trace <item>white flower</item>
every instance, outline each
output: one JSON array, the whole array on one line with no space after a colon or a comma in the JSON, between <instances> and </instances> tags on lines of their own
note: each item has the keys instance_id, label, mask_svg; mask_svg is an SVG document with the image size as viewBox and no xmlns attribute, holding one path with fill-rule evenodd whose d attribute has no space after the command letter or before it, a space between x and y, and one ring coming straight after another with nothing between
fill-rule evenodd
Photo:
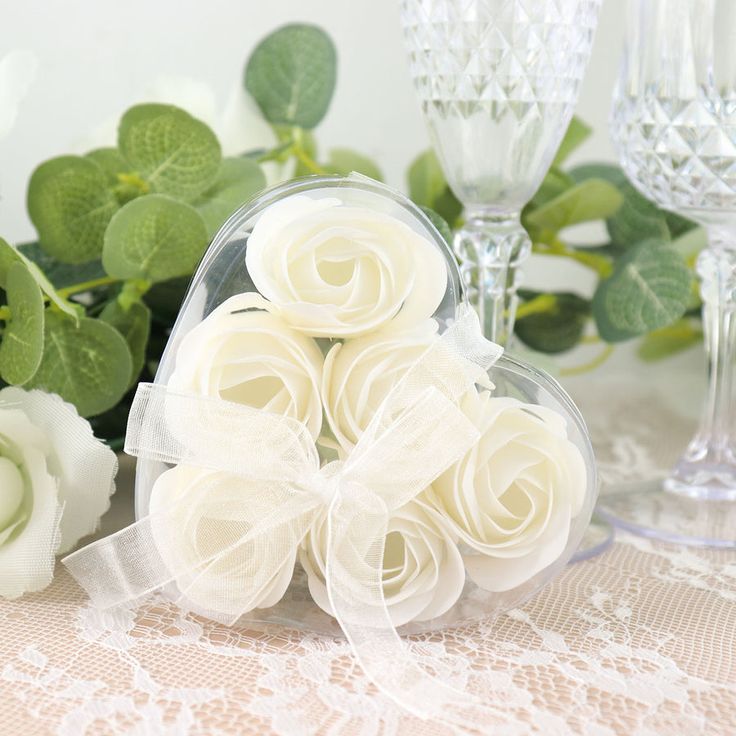
<instances>
[{"instance_id":1,"label":"white flower","mask_svg":"<svg viewBox=\"0 0 736 736\"><path fill-rule=\"evenodd\" d=\"M352 449L378 410L394 388L407 374L430 348L439 342L438 325L434 320L426 320L410 329L398 331L382 331L334 345L325 358L322 380L322 398L328 423L340 447L346 452ZM470 361L457 355L456 369L467 371L468 380L490 387L487 373ZM442 366L435 364L438 380L442 370L449 370L444 360ZM455 371L454 361L450 370Z\"/></svg>"},{"instance_id":2,"label":"white flower","mask_svg":"<svg viewBox=\"0 0 736 736\"><path fill-rule=\"evenodd\" d=\"M462 559L456 545L431 509L417 498L394 512L389 521L384 551L382 583L385 602L394 626L399 626L409 622L429 620L445 613L456 603L464 587L465 575ZM310 593L320 608L333 615L325 584L327 532L326 512L322 512L314 522L299 551L299 559L307 574Z\"/></svg>"},{"instance_id":3,"label":"white flower","mask_svg":"<svg viewBox=\"0 0 736 736\"><path fill-rule=\"evenodd\" d=\"M36 390L26 391L12 386L0 390L0 596L11 598L42 589L52 581L56 553L68 552L82 537L94 532L102 515L109 507L109 498L114 489L117 461L115 453L94 437L89 422L79 417L75 409L59 397Z\"/></svg>"},{"instance_id":4,"label":"white flower","mask_svg":"<svg viewBox=\"0 0 736 736\"><path fill-rule=\"evenodd\" d=\"M278 316L271 313L271 305L254 292L232 296L182 338L177 352L175 370L168 383L169 388L222 399L294 418L305 424L313 437L318 437L322 422L322 407L319 393L323 360L322 354L314 340L292 329Z\"/></svg>"},{"instance_id":5,"label":"white flower","mask_svg":"<svg viewBox=\"0 0 736 736\"><path fill-rule=\"evenodd\" d=\"M325 359L322 381L322 395L326 418L335 437L342 448L347 451L354 446L389 393L416 362L438 338L438 324L433 320L426 320L410 330L381 332L337 344L331 348Z\"/></svg>"},{"instance_id":6,"label":"white flower","mask_svg":"<svg viewBox=\"0 0 736 736\"><path fill-rule=\"evenodd\" d=\"M280 501L277 497L264 492L259 482L234 475L185 465L180 465L161 473L152 489L149 510L153 534L159 553L176 578L182 593L202 611L237 616L254 608L273 606L281 599L292 577L299 539L288 535L266 535L258 554L251 545L237 545L254 523L273 511ZM223 553L222 558L208 565L206 561L218 553Z\"/></svg>"},{"instance_id":7,"label":"white flower","mask_svg":"<svg viewBox=\"0 0 736 736\"><path fill-rule=\"evenodd\" d=\"M349 206L336 198L314 199L305 195L292 195L263 212L248 240L246 263L251 279L262 295L274 303L288 323L309 335L327 337L353 337L374 331L390 323L397 328L412 326L432 316L444 298L447 285L447 268L444 256L436 245L393 216L365 207Z\"/></svg>"},{"instance_id":8,"label":"white flower","mask_svg":"<svg viewBox=\"0 0 736 736\"><path fill-rule=\"evenodd\" d=\"M481 432L481 439L459 462L434 481L426 496L444 517L456 536L470 550L463 556L468 575L481 588L493 591L506 591L518 586L558 559L567 544L571 519L580 512L586 493L587 476L584 461L579 450L567 437L565 420L558 414L543 407L523 403L511 398L494 398L487 392L465 397L461 408Z\"/></svg>"}]
</instances>

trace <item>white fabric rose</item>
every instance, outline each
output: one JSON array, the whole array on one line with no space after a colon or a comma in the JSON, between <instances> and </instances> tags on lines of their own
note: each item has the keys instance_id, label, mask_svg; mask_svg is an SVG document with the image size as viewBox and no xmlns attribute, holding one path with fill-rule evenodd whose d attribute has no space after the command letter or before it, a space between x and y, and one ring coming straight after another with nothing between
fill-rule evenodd
<instances>
[{"instance_id":1,"label":"white fabric rose","mask_svg":"<svg viewBox=\"0 0 736 736\"><path fill-rule=\"evenodd\" d=\"M485 392L465 397L461 408L481 432L480 441L455 465L437 479L427 493L427 497L470 551L463 556L468 575L481 588L492 591L506 591L518 586L558 559L567 544L571 520L580 512L586 493L587 476L585 464L579 449L568 439L565 420L557 413L543 407L523 403L511 398L496 398Z\"/></svg>"},{"instance_id":2,"label":"white fabric rose","mask_svg":"<svg viewBox=\"0 0 736 736\"><path fill-rule=\"evenodd\" d=\"M222 399L296 419L305 424L313 437L318 437L322 424L322 407L319 393L323 360L322 354L314 340L292 329L278 316L271 313L272 306L256 293L245 293L231 297L183 337L177 352L175 369L168 383L169 388Z\"/></svg>"},{"instance_id":3,"label":"white fabric rose","mask_svg":"<svg viewBox=\"0 0 736 736\"><path fill-rule=\"evenodd\" d=\"M456 603L464 587L465 577L462 559L456 545L431 509L418 497L395 511L389 521L384 551L382 583L385 602L394 627L413 621L425 621L442 615ZM327 520L326 512L322 512L312 525L299 551L299 559L307 574L310 593L319 607L333 616L325 581L326 570Z\"/></svg>"},{"instance_id":4,"label":"white fabric rose","mask_svg":"<svg viewBox=\"0 0 736 736\"><path fill-rule=\"evenodd\" d=\"M56 554L68 551L83 537L95 531L102 515L108 508L117 470L117 459L114 452L94 437L90 424L79 416L74 407L56 396L38 390L26 391L12 386L0 390L0 596L9 598L44 589L52 580Z\"/></svg>"},{"instance_id":5,"label":"white fabric rose","mask_svg":"<svg viewBox=\"0 0 736 736\"><path fill-rule=\"evenodd\" d=\"M182 593L205 615L238 615L252 609L273 606L281 599L292 577L299 539L270 535L256 560L251 546L243 545L228 549L244 537L255 519L259 521L274 509L280 501L261 491L258 482L224 472L218 472L186 465L179 465L160 474L152 488L149 510L153 534L160 555L175 577ZM219 552L225 552L221 559L209 565L203 562ZM200 570L200 575L186 573L189 569Z\"/></svg>"},{"instance_id":6,"label":"white fabric rose","mask_svg":"<svg viewBox=\"0 0 736 736\"><path fill-rule=\"evenodd\" d=\"M327 337L353 337L374 331L390 323L397 328L411 326L432 316L444 298L448 277L445 259L436 245L393 216L364 207L347 206L338 198L314 199L304 195L294 195L270 206L261 216L248 239L246 263L251 279L261 294L278 306L281 314L291 325L309 335Z\"/></svg>"}]
</instances>

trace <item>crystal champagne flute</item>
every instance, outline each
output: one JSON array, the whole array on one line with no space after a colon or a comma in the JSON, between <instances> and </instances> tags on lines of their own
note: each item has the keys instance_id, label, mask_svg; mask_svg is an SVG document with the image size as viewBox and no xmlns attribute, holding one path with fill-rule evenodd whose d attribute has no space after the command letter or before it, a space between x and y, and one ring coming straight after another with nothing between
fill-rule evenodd
<instances>
[{"instance_id":1,"label":"crystal champagne flute","mask_svg":"<svg viewBox=\"0 0 736 736\"><path fill-rule=\"evenodd\" d=\"M699 429L668 477L662 483L646 484L632 493L608 495L601 500L602 512L618 525L652 537L705 546L736 547L736 405L734 393L734 363L736 339L736 2L732 0L629 0L625 48L612 114L612 133L623 167L636 188L661 206L695 220L707 230L709 245L699 255L696 268L700 277L706 350L709 362L709 389Z\"/></svg>"},{"instance_id":2,"label":"crystal champagne flute","mask_svg":"<svg viewBox=\"0 0 736 736\"><path fill-rule=\"evenodd\" d=\"M477 309L486 337L502 343L512 334L517 301L518 267L531 251L530 241L520 222L520 212L536 191L552 161L571 118L590 51L601 0L402 0L401 13L412 75L433 144L450 187L465 208L465 223L455 236L454 247L471 301Z\"/></svg>"}]
</instances>

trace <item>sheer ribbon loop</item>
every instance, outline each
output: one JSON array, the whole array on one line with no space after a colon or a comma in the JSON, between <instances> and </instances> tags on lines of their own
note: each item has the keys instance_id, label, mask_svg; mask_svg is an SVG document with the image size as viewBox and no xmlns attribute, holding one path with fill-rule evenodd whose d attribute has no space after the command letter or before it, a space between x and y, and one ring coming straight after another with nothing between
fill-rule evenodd
<instances>
[{"instance_id":1,"label":"sheer ribbon loop","mask_svg":"<svg viewBox=\"0 0 736 736\"><path fill-rule=\"evenodd\" d=\"M326 587L333 611L363 668L382 690L416 715L433 718L451 705L470 701L467 696L435 680L414 661L394 628L383 594L383 560L386 531L392 512L417 496L476 443L478 432L458 407L461 398L500 355L502 348L482 338L474 312L463 308L457 320L418 361L381 405L348 458L319 467L318 451L305 427L295 420L226 401L172 391L162 384L140 384L131 409L125 448L130 455L174 465L197 482L171 505L161 508L152 501L148 517L67 557L63 562L97 606L104 608L136 600L155 590L172 587L178 605L230 625L263 601L282 572L290 574L297 548L320 513L327 513Z\"/></svg>"}]
</instances>

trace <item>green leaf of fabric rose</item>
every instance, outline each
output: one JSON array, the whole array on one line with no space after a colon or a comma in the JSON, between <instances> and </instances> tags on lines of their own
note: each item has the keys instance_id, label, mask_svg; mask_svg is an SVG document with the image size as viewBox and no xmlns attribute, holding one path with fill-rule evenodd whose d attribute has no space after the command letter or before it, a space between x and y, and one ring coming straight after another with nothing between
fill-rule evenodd
<instances>
[{"instance_id":1,"label":"green leaf of fabric rose","mask_svg":"<svg viewBox=\"0 0 736 736\"><path fill-rule=\"evenodd\" d=\"M266 187L266 180L262 170L258 164L248 158L228 158L223 160L215 180L211 187L201 195L193 204L204 220L210 238L214 235L232 213L245 203L258 191Z\"/></svg>"},{"instance_id":2,"label":"green leaf of fabric rose","mask_svg":"<svg viewBox=\"0 0 736 736\"><path fill-rule=\"evenodd\" d=\"M19 249L14 248L0 237L0 288L6 289L9 269L14 263L19 262L24 264L42 291L47 297L58 309L77 320L78 314L74 306L61 297L54 286L35 262L30 259Z\"/></svg>"},{"instance_id":3,"label":"green leaf of fabric rose","mask_svg":"<svg viewBox=\"0 0 736 736\"><path fill-rule=\"evenodd\" d=\"M27 204L30 217L38 232L41 245L50 255L62 262L75 264L82 263L98 258L102 249L104 232L111 218L118 208L118 203L110 188L107 176L97 163L90 159L76 156L62 156L43 163L32 174L28 189Z\"/></svg>"},{"instance_id":4,"label":"green leaf of fabric rose","mask_svg":"<svg viewBox=\"0 0 736 736\"><path fill-rule=\"evenodd\" d=\"M6 290L8 306L10 310L10 318L5 327L0 345L0 375L5 382L16 385L22 385L28 382L37 371L42 359L44 343L44 305L42 293L36 281L24 263L17 261L8 269Z\"/></svg>"},{"instance_id":5,"label":"green leaf of fabric rose","mask_svg":"<svg viewBox=\"0 0 736 736\"><path fill-rule=\"evenodd\" d=\"M525 220L526 224L531 227L556 233L566 227L584 222L605 219L614 214L622 206L623 198L616 187L601 179L588 179L563 192L528 214Z\"/></svg>"},{"instance_id":6,"label":"green leaf of fabric rose","mask_svg":"<svg viewBox=\"0 0 736 736\"><path fill-rule=\"evenodd\" d=\"M592 308L600 336L608 342L619 342L661 328L679 319L686 311L690 296L692 276L683 259L672 247L660 241L645 241L629 249L617 263L613 275L599 284L593 299Z\"/></svg>"},{"instance_id":7,"label":"green leaf of fabric rose","mask_svg":"<svg viewBox=\"0 0 736 736\"><path fill-rule=\"evenodd\" d=\"M244 78L245 87L255 100L267 120L273 124L282 124L310 129L315 128L324 117L329 107L336 86L337 64L336 48L330 38L320 27L304 24L289 24L268 35L256 46L247 63Z\"/></svg>"},{"instance_id":8,"label":"green leaf of fabric rose","mask_svg":"<svg viewBox=\"0 0 736 736\"><path fill-rule=\"evenodd\" d=\"M324 167L328 172L344 176L346 176L353 172L362 174L378 181L383 181L383 176L379 167L369 158L359 153L347 148L334 148L330 150L329 159Z\"/></svg>"},{"instance_id":9,"label":"green leaf of fabric rose","mask_svg":"<svg viewBox=\"0 0 736 736\"><path fill-rule=\"evenodd\" d=\"M185 199L195 197L210 186L216 177L221 161L221 149L217 138L207 125L175 106L156 104L145 104L131 107L122 117L118 131L118 143L120 154L138 176L150 187L150 191Z\"/></svg>"},{"instance_id":10,"label":"green leaf of fabric rose","mask_svg":"<svg viewBox=\"0 0 736 736\"><path fill-rule=\"evenodd\" d=\"M127 310L116 300L107 304L101 313L99 319L113 326L123 337L126 341L132 357L132 367L129 386L136 382L144 366L146 349L150 333L151 319L151 311L145 304L139 301L133 302Z\"/></svg>"},{"instance_id":11,"label":"green leaf of fabric rose","mask_svg":"<svg viewBox=\"0 0 736 736\"><path fill-rule=\"evenodd\" d=\"M45 320L43 356L40 365L28 386L58 394L75 405L82 416L91 416L109 409L120 401L128 387L132 370L132 358L125 339L111 325L96 319L82 318L78 324L58 312L48 311Z\"/></svg>"},{"instance_id":12,"label":"green leaf of fabric rose","mask_svg":"<svg viewBox=\"0 0 736 736\"><path fill-rule=\"evenodd\" d=\"M564 352L577 345L583 334L587 320L590 314L590 302L574 293L564 292L550 295L554 300L554 307L550 310L526 316L516 321L514 331L521 341L532 349L542 353L555 354Z\"/></svg>"},{"instance_id":13,"label":"green leaf of fabric rose","mask_svg":"<svg viewBox=\"0 0 736 736\"><path fill-rule=\"evenodd\" d=\"M103 265L109 275L122 279L143 279L156 282L191 273L198 262L208 242L208 233L204 220L194 207L162 195L150 195L130 201L113 218L106 232L103 254Z\"/></svg>"}]
</instances>

